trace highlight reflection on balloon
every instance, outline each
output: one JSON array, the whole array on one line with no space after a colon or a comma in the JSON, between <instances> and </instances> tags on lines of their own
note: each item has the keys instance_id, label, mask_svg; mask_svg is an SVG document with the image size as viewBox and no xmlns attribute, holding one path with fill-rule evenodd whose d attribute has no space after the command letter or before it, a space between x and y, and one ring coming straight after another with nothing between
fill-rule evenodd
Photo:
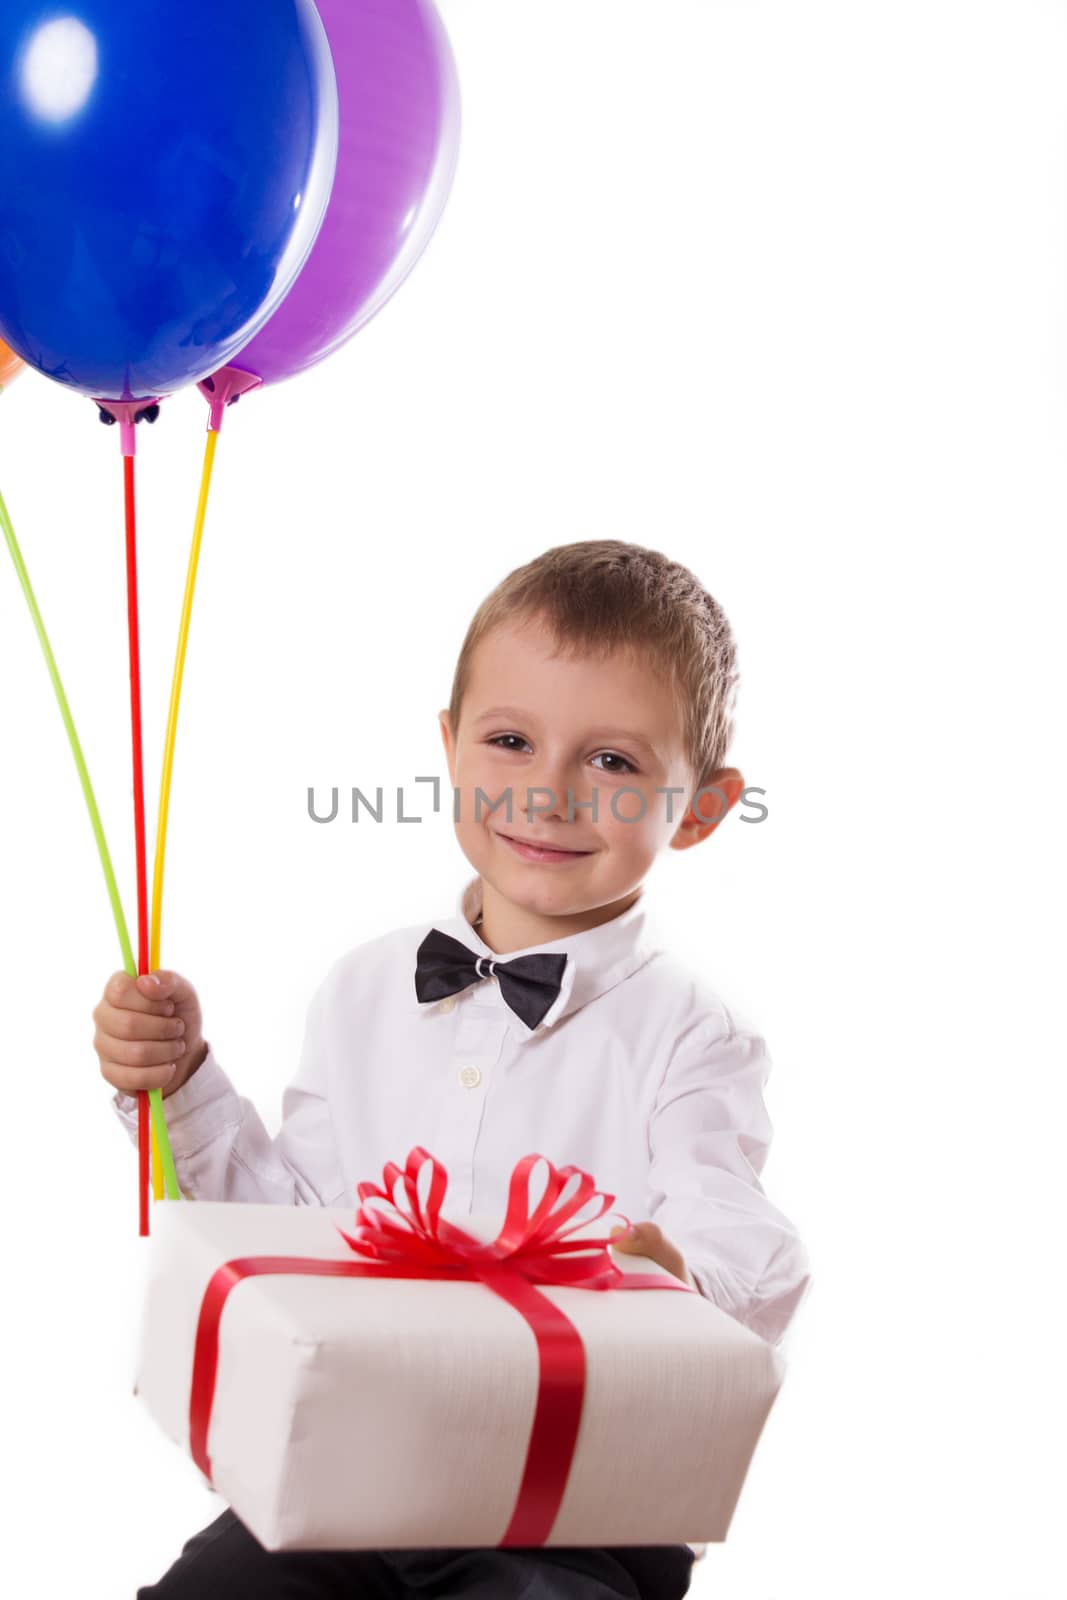
<instances>
[{"instance_id":1,"label":"highlight reflection on balloon","mask_svg":"<svg viewBox=\"0 0 1067 1600\"><path fill-rule=\"evenodd\" d=\"M243 348L281 302L315 241L332 185L337 145L337 93L329 44L313 0L152 0L146 9L122 0L69 0L69 15L53 0L2 0L0 15L0 112L0 336L30 365L83 394L122 401L152 400L201 379Z\"/></svg>"},{"instance_id":2,"label":"highlight reflection on balloon","mask_svg":"<svg viewBox=\"0 0 1067 1600\"><path fill-rule=\"evenodd\" d=\"M98 55L96 39L82 21L73 17L62 17L43 24L31 35L23 54L17 79L20 96L28 111L47 121L56 122L67 120L81 110L88 101L98 73Z\"/></svg>"}]
</instances>

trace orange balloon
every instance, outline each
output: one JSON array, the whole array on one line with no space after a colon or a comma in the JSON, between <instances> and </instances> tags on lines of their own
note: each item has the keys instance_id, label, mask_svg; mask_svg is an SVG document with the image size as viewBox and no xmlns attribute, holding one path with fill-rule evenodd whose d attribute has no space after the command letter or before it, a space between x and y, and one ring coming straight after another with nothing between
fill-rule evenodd
<instances>
[{"instance_id":1,"label":"orange balloon","mask_svg":"<svg viewBox=\"0 0 1067 1600\"><path fill-rule=\"evenodd\" d=\"M16 375L23 365L22 360L16 355L0 339L0 389L8 384Z\"/></svg>"}]
</instances>

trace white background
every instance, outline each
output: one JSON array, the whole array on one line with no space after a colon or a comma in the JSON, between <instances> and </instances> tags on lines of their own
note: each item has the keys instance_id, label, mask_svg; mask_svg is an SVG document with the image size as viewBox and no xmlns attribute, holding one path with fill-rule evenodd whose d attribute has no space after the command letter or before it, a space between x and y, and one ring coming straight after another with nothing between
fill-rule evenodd
<instances>
[{"instance_id":1,"label":"white background","mask_svg":"<svg viewBox=\"0 0 1067 1600\"><path fill-rule=\"evenodd\" d=\"M1052 999L1062 987L1060 562L1067 476L1067 7L1050 1L445 0L464 96L464 143L452 203L423 263L389 307L331 363L228 413L201 565L176 756L162 960L194 978L220 1060L276 1127L311 991L339 952L391 926L449 914L467 872L445 815L414 826L309 822L306 786L394 787L445 769L436 723L469 614L503 574L553 543L609 535L655 546L692 567L729 612L744 673L733 759L769 796L766 824L729 823L704 847L659 862L648 889L694 963L765 1029L776 1063L767 1094L776 1137L763 1181L809 1241L817 1279L791 1335L789 1377L763 1436L729 1539L696 1568L692 1593L724 1600L893 1600L900 1595L1049 1600L1061 1590L1062 1190L1063 1053ZM120 955L82 797L43 662L10 566L0 581L4 1233L5 1561L21 1594L132 1597L221 1506L130 1394L146 1243L136 1236L136 1164L95 1066L90 1013ZM135 925L120 457L89 405L30 373L0 399L0 477L68 690ZM139 433L141 611L150 866L160 755L206 411L188 392Z\"/></svg>"}]
</instances>

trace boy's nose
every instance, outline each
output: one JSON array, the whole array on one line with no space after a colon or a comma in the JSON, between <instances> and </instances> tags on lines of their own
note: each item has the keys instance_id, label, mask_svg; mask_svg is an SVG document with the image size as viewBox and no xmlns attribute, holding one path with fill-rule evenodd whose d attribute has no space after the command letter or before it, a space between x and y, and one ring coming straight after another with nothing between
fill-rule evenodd
<instances>
[{"instance_id":1,"label":"boy's nose","mask_svg":"<svg viewBox=\"0 0 1067 1600\"><path fill-rule=\"evenodd\" d=\"M520 801L520 809L533 824L544 818L556 818L569 821L568 810L571 791L576 815L578 803L592 799L584 790L589 786L580 784L578 778L564 766L556 765L529 778L525 792ZM582 814L589 815L587 806Z\"/></svg>"}]
</instances>

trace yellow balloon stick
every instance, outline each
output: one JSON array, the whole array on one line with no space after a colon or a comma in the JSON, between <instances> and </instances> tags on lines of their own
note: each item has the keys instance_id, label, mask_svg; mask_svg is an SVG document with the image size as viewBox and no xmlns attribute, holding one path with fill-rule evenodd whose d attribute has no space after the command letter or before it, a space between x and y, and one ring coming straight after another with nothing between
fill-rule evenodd
<instances>
[{"instance_id":1,"label":"yellow balloon stick","mask_svg":"<svg viewBox=\"0 0 1067 1600\"><path fill-rule=\"evenodd\" d=\"M208 430L200 488L189 559L173 674L161 776L154 866L150 934L150 968L155 971L159 968L165 853L175 744L185 661L201 544L205 522L218 437L218 431ZM163 1187L153 1126L153 1192L156 1199L161 1197Z\"/></svg>"}]
</instances>

